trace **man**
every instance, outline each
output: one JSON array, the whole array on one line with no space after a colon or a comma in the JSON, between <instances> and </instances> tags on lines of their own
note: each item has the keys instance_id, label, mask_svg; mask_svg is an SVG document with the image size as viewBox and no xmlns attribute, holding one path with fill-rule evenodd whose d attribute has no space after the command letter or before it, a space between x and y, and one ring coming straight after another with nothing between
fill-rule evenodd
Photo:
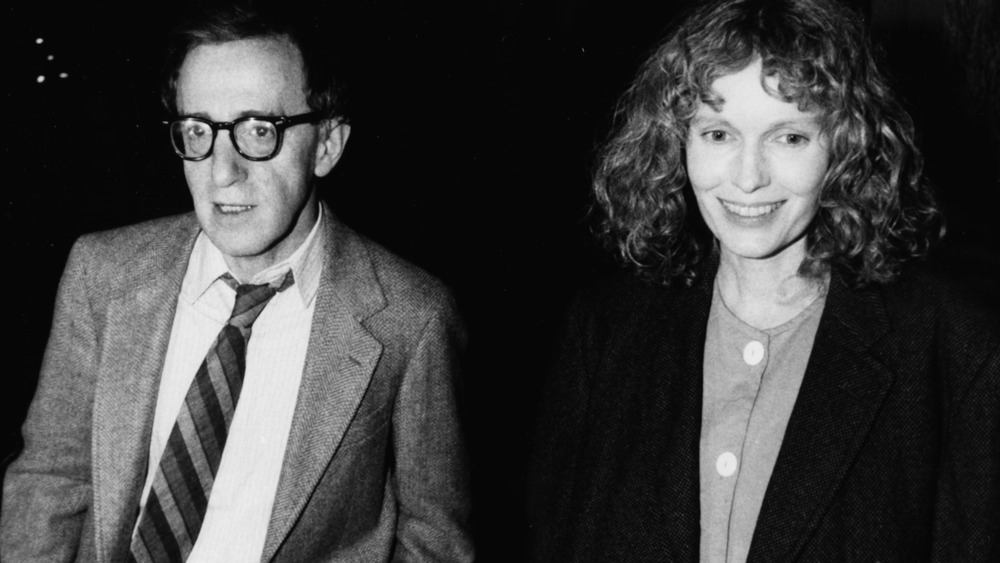
<instances>
[{"instance_id":1,"label":"man","mask_svg":"<svg viewBox=\"0 0 1000 563\"><path fill-rule=\"evenodd\" d=\"M474 557L467 529L469 502L456 403L457 352L464 338L448 293L436 280L345 227L317 197L315 179L329 174L342 154L351 129L342 116L330 66L306 35L274 14L233 9L204 14L177 34L164 99L175 116L169 127L194 203L194 213L82 237L73 248L60 286L52 330L35 398L23 428L25 448L6 472L0 556L5 561L381 561L386 560L467 561Z\"/></svg>"}]
</instances>

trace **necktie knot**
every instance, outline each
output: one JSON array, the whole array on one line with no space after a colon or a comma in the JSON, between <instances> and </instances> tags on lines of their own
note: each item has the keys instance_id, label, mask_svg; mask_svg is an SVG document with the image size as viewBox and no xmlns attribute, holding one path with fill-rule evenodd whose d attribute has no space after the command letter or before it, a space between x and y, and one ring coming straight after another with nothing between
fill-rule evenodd
<instances>
[{"instance_id":1,"label":"necktie knot","mask_svg":"<svg viewBox=\"0 0 1000 563\"><path fill-rule=\"evenodd\" d=\"M236 293L236 301L228 323L244 331L249 330L268 302L276 293L284 290L294 284L294 279L291 269L285 276L267 284L254 285L250 284L241 284L235 287ZM230 283L231 277L226 282Z\"/></svg>"}]
</instances>

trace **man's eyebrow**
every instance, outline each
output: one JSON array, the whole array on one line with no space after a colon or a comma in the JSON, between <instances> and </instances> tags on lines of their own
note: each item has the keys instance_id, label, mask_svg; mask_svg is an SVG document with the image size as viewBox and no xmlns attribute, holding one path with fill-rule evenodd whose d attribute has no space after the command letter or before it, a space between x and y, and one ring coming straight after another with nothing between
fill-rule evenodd
<instances>
[{"instance_id":1,"label":"man's eyebrow","mask_svg":"<svg viewBox=\"0 0 1000 563\"><path fill-rule=\"evenodd\" d=\"M280 112L270 111L247 110L237 113L237 119L245 117L280 117L283 115L285 115Z\"/></svg>"},{"instance_id":2,"label":"man's eyebrow","mask_svg":"<svg viewBox=\"0 0 1000 563\"><path fill-rule=\"evenodd\" d=\"M283 114L279 112L252 110L245 110L238 113L234 119L238 119L246 117L281 117ZM193 113L182 113L179 117L194 117L217 123L223 123L224 121L213 121L207 112L195 112Z\"/></svg>"},{"instance_id":3,"label":"man's eyebrow","mask_svg":"<svg viewBox=\"0 0 1000 563\"><path fill-rule=\"evenodd\" d=\"M191 117L198 118L206 120L211 121L207 113L203 112L185 113L187 112L178 112L178 117L183 118Z\"/></svg>"}]
</instances>

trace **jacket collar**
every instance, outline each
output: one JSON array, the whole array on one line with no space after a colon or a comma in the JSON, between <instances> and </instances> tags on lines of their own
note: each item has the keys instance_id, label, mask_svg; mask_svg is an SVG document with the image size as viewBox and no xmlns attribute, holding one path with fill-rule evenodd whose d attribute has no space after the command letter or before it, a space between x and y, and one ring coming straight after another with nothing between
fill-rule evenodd
<instances>
[{"instance_id":1,"label":"jacket collar","mask_svg":"<svg viewBox=\"0 0 1000 563\"><path fill-rule=\"evenodd\" d=\"M793 561L817 526L844 479L853 460L864 443L895 376L892 370L881 361L877 346L891 328L879 288L851 289L839 275L833 273L826 305L815 339L812 353L759 514L748 560L773 561Z\"/></svg>"},{"instance_id":2,"label":"jacket collar","mask_svg":"<svg viewBox=\"0 0 1000 563\"><path fill-rule=\"evenodd\" d=\"M299 517L335 453L364 395L384 347L366 328L367 319L386 307L386 299L366 244L361 237L335 219L329 209L324 208L329 218L323 271L316 300L305 366L261 561L270 561Z\"/></svg>"},{"instance_id":3,"label":"jacket collar","mask_svg":"<svg viewBox=\"0 0 1000 563\"><path fill-rule=\"evenodd\" d=\"M700 545L700 479L699 475L701 419L703 400L703 370L704 348L715 277L719 266L719 256L716 252L711 254L702 267L701 273L692 286L681 291L661 315L662 321L658 331L658 360L654 363L656 374L678 374L682 376L667 378L669 388L663 392L671 403L668 409L672 416L664 430L670 438L666 448L667 458L661 461L666 465L666 485L665 498L672 499L672 507L666 524L668 561L698 561ZM678 363L674 365L668 360L673 357Z\"/></svg>"}]
</instances>

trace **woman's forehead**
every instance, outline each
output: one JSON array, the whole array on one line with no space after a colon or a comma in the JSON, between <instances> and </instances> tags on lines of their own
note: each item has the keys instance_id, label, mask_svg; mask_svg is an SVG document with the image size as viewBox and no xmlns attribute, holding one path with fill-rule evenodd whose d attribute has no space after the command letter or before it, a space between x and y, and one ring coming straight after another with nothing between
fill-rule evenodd
<instances>
[{"instance_id":1,"label":"woman's forehead","mask_svg":"<svg viewBox=\"0 0 1000 563\"><path fill-rule=\"evenodd\" d=\"M801 68L794 69L775 61L772 57L764 57L756 55L744 64L738 65L715 65L702 75L703 79L698 81L699 97L698 101L717 109L725 99L720 90L720 86L732 82L737 75L747 80L754 78L764 92L780 101L793 104L803 113L818 114L826 113L824 99L828 97L829 87L817 79L817 72Z\"/></svg>"}]
</instances>

